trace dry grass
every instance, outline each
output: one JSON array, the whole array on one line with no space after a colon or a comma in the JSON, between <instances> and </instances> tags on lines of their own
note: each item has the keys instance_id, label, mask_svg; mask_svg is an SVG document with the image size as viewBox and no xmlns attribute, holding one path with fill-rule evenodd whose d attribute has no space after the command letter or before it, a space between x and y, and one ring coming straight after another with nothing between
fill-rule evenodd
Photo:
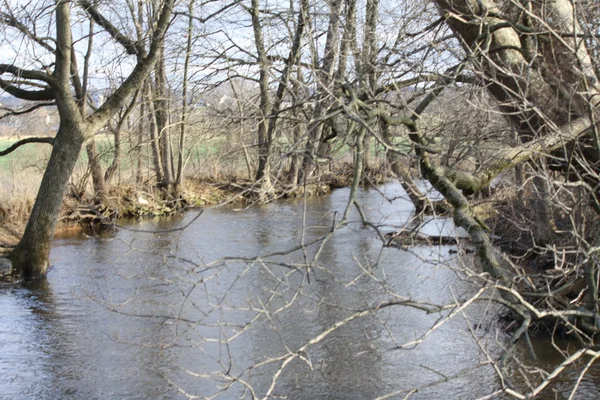
<instances>
[{"instance_id":1,"label":"dry grass","mask_svg":"<svg viewBox=\"0 0 600 400\"><path fill-rule=\"evenodd\" d=\"M0 224L13 223L19 223L26 219L30 212L38 190L42 175L32 170L23 170L19 171L14 171L9 175L0 175Z\"/></svg>"},{"instance_id":2,"label":"dry grass","mask_svg":"<svg viewBox=\"0 0 600 400\"><path fill-rule=\"evenodd\" d=\"M0 175L0 253L5 252L9 246L15 245L21 236L28 217L33 206L41 178L41 174L31 169L12 171L12 174L4 174Z\"/></svg>"}]
</instances>

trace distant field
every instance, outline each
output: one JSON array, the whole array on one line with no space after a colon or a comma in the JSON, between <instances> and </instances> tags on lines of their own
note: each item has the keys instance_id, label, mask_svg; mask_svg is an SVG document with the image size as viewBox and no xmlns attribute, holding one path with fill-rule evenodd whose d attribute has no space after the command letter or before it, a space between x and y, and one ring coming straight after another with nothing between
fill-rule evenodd
<instances>
[{"instance_id":1,"label":"distant field","mask_svg":"<svg viewBox=\"0 0 600 400\"><path fill-rule=\"evenodd\" d=\"M18 171L28 170L41 173L45 167L51 151L51 146L47 144L26 144L8 155L0 157L0 174L11 175ZM197 144L186 149L186 156L189 168L196 170L210 158L218 158L227 142L222 138L210 140L208 144ZM96 140L102 166L105 170L112 163L114 155L114 140L112 135L97 135ZM120 171L124 174L132 173L134 168L137 164L130 141L126 138L121 144L121 154ZM141 149L142 165L147 167L151 165L151 147L146 143ZM0 136L0 151L6 149L19 140L14 137L4 138ZM80 154L79 166L85 168L88 159L85 147ZM232 159L224 160L225 162L230 163ZM238 156L241 160L241 151Z\"/></svg>"},{"instance_id":2,"label":"distant field","mask_svg":"<svg viewBox=\"0 0 600 400\"><path fill-rule=\"evenodd\" d=\"M195 143L189 143L185 153L186 165L185 176L208 177L248 175L243 146L239 144L233 144L225 135L208 139L196 139ZM27 184L20 177L26 172L30 176L41 176L44 170L52 148L47 144L27 144L8 155L0 157L0 182L10 180L16 185ZM137 165L137 152L132 152L132 141L126 136L121 142L121 161L117 176L118 182L125 182L134 177ZM114 155L114 139L112 135L106 135L100 134L95 138L100 156L101 164L104 170L111 165ZM153 173L152 152L148 142L142 144L141 155L141 165L144 177L152 179ZM341 144L332 148L334 152L333 157L336 163L352 162L351 149L347 144ZM370 158L374 161L385 157L382 146L374 140L370 140L368 149ZM84 147L81 153L74 177L75 179L84 176L87 166L87 153ZM19 139L13 137L0 137L0 151L7 148ZM248 154L254 166L256 165L256 147L247 144ZM401 140L397 145L402 148L410 149L410 144ZM285 150L289 143L277 143ZM275 161L285 160L276 156Z\"/></svg>"}]
</instances>

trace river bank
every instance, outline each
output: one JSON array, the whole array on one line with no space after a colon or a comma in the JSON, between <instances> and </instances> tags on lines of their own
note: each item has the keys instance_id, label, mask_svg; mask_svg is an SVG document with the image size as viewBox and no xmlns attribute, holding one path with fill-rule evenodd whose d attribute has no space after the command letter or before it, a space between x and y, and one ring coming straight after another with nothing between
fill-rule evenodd
<instances>
[{"instance_id":1,"label":"river bank","mask_svg":"<svg viewBox=\"0 0 600 400\"><path fill-rule=\"evenodd\" d=\"M253 204L259 202L255 183L249 180L234 178L224 182L207 179L186 179L176 198L165 196L161 189L151 185L144 188L127 185L112 187L105 203L96 205L90 195L81 196L71 193L64 198L62 214L55 233L57 237L68 236L93 226L109 225L119 218L141 218L169 216L200 207L211 207L228 204ZM11 198L0 204L0 255L8 253L18 242L24 231L28 216L35 199ZM350 186L352 179L352 168L348 165L343 165L334 172L325 174L305 185L280 184L276 187L271 200L309 196L320 196L330 193L333 189ZM367 170L365 183L380 183L386 179L381 167Z\"/></svg>"},{"instance_id":2,"label":"river bank","mask_svg":"<svg viewBox=\"0 0 600 400\"><path fill-rule=\"evenodd\" d=\"M165 200L160 198L160 193L151 187L146 190L138 189L131 186L123 186L112 188L105 204L99 205L95 204L91 198L77 198L72 195L67 195L63 202L62 216L59 221L55 235L59 237L72 234L85 229L91 225L110 223L118 218L135 218L172 215L190 208L212 206L219 204L244 201L242 194L239 190L235 190L231 187L227 188L225 184L190 180L186 182L175 206L174 200ZM17 244L23 233L30 212L33 205L33 199L25 205L19 198L0 206L0 254L8 252L11 248Z\"/></svg>"}]
</instances>

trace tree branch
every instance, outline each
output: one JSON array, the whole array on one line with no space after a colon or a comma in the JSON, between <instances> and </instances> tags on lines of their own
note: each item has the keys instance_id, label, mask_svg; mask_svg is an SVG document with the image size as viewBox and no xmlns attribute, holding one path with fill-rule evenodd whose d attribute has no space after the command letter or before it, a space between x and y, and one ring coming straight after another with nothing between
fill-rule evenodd
<instances>
[{"instance_id":1,"label":"tree branch","mask_svg":"<svg viewBox=\"0 0 600 400\"><path fill-rule=\"evenodd\" d=\"M4 107L0 107L0 110L7 112L4 114L0 115L0 120L9 116L14 116L23 115L31 112L43 107L56 105L54 104L56 103L53 102L49 103L39 103L32 106L28 108L19 110L15 110L8 108Z\"/></svg>"},{"instance_id":2,"label":"tree branch","mask_svg":"<svg viewBox=\"0 0 600 400\"><path fill-rule=\"evenodd\" d=\"M0 22L5 25L10 26L16 29L29 38L37 43L44 48L52 53L56 52L54 48L46 42L46 40L53 41L53 38L45 37L39 37L29 30L29 28L15 18L14 16L7 13L0 13Z\"/></svg>"},{"instance_id":3,"label":"tree branch","mask_svg":"<svg viewBox=\"0 0 600 400\"><path fill-rule=\"evenodd\" d=\"M28 70L20 68L12 64L0 64L0 75L6 73L11 74L18 78L34 80L39 80L50 84L53 82L52 77L42 72L38 71Z\"/></svg>"},{"instance_id":4,"label":"tree branch","mask_svg":"<svg viewBox=\"0 0 600 400\"><path fill-rule=\"evenodd\" d=\"M192 19L197 21L201 23L205 23L216 16L222 13L238 4L242 2L242 0L235 0L230 3L225 5L224 6L205 17L198 17L191 14L187 12L177 12L173 14L176 16L181 15Z\"/></svg>"},{"instance_id":5,"label":"tree branch","mask_svg":"<svg viewBox=\"0 0 600 400\"><path fill-rule=\"evenodd\" d=\"M0 89L2 89L13 96L23 100L36 101L51 101L56 99L54 90L50 88L42 90L36 91L27 90L19 88L8 82L0 79Z\"/></svg>"},{"instance_id":6,"label":"tree branch","mask_svg":"<svg viewBox=\"0 0 600 400\"><path fill-rule=\"evenodd\" d=\"M124 47L128 54L137 56L141 58L146 57L146 51L141 43L132 41L130 38L120 32L111 22L106 19L90 1L86 0L79 0L78 3L93 19L96 23L102 27L119 43Z\"/></svg>"},{"instance_id":7,"label":"tree branch","mask_svg":"<svg viewBox=\"0 0 600 400\"><path fill-rule=\"evenodd\" d=\"M26 138L18 141L6 149L1 151L0 152L0 156L4 156L11 153L20 147L26 144L35 143L47 143L53 146L54 138L48 137L34 137L30 138Z\"/></svg>"},{"instance_id":8,"label":"tree branch","mask_svg":"<svg viewBox=\"0 0 600 400\"><path fill-rule=\"evenodd\" d=\"M562 148L567 144L579 138L592 128L591 122L586 117L573 122L555 134L545 136L534 142L529 142L517 147L512 148L499 148L493 150L495 160L486 168L482 171L474 174L464 171L438 166L432 165L437 174L446 178L466 195L470 195L487 187L491 182L495 178L501 173L517 166L522 163L535 160L542 157L546 157L553 152Z\"/></svg>"},{"instance_id":9,"label":"tree branch","mask_svg":"<svg viewBox=\"0 0 600 400\"><path fill-rule=\"evenodd\" d=\"M171 20L172 10L174 6L174 0L166 0L161 11L160 16L153 35L149 53L145 58L138 58L138 61L132 72L119 88L97 109L87 120L98 128L104 125L108 120L122 105L131 94L140 87L142 83L152 69L158 58L164 41L165 34Z\"/></svg>"}]
</instances>

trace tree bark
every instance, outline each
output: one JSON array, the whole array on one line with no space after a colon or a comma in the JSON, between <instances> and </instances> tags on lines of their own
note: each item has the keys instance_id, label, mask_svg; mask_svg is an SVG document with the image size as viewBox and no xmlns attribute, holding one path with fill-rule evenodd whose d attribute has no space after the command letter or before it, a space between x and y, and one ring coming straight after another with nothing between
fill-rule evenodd
<instances>
[{"instance_id":1,"label":"tree bark","mask_svg":"<svg viewBox=\"0 0 600 400\"><path fill-rule=\"evenodd\" d=\"M490 0L433 0L447 17L447 22L461 42L466 52L475 60L485 79L487 88L516 128L522 141L530 141L585 116L589 105L593 107L600 103L600 87L584 42L576 38L581 29L574 18L575 12L570 0L557 0L533 5L527 10L512 4L502 11L497 2ZM598 154L587 151L583 156L594 164L599 160ZM532 46L531 39L536 38L538 47ZM508 19L510 15L517 15L521 18Z\"/></svg>"},{"instance_id":2,"label":"tree bark","mask_svg":"<svg viewBox=\"0 0 600 400\"><path fill-rule=\"evenodd\" d=\"M364 89L369 93L375 93L377 89L377 73L376 66L378 49L377 42L377 28L379 4L379 0L367 0L366 9L366 18L363 51L363 56L364 60L361 64L361 69L360 74Z\"/></svg>"},{"instance_id":3,"label":"tree bark","mask_svg":"<svg viewBox=\"0 0 600 400\"><path fill-rule=\"evenodd\" d=\"M146 82L148 97L147 95L148 112L147 116L150 136L150 144L152 152L152 157L157 183L163 182L162 160L159 142L159 133L155 103L153 100L154 95L150 84Z\"/></svg>"},{"instance_id":4,"label":"tree bark","mask_svg":"<svg viewBox=\"0 0 600 400\"><path fill-rule=\"evenodd\" d=\"M393 150L395 146L390 130L390 127L382 120L380 124L381 126L382 138L385 143L393 149L386 150L386 158L390 165L393 172L400 181L400 183L406 192L410 200L415 207L416 214L421 212L426 208L427 197L423 195L414 182L407 168L403 164L402 160L398 153Z\"/></svg>"},{"instance_id":5,"label":"tree bark","mask_svg":"<svg viewBox=\"0 0 600 400\"><path fill-rule=\"evenodd\" d=\"M356 47L356 0L344 0L345 8L343 31L340 47L340 53L338 67L335 77L335 80L342 83L346 78L348 58L350 49Z\"/></svg>"},{"instance_id":6,"label":"tree bark","mask_svg":"<svg viewBox=\"0 0 600 400\"><path fill-rule=\"evenodd\" d=\"M268 118L271 112L271 106L269 82L269 76L268 78L270 64L265 46L262 26L262 22L260 18L260 5L258 0L252 0L251 15L252 25L259 69L259 78L258 82L260 91L259 120L257 128L258 144L258 157L259 163L257 169L255 178L257 182L260 182L260 197L264 200L268 199L273 190L271 179L269 166L270 142L268 135L270 122Z\"/></svg>"},{"instance_id":7,"label":"tree bark","mask_svg":"<svg viewBox=\"0 0 600 400\"><path fill-rule=\"evenodd\" d=\"M278 84L277 90L273 104L269 111L268 126L264 148L261 152L262 156L259 156L259 166L256 177L264 179L269 168L269 161L272 149L272 143L276 135L277 126L280 112L286 90L294 67L297 63L299 59L302 38L304 34L306 23L309 4L308 0L302 0L300 3L300 8L294 36L292 40L292 46L290 50ZM297 112L295 107L294 112Z\"/></svg>"},{"instance_id":8,"label":"tree bark","mask_svg":"<svg viewBox=\"0 0 600 400\"><path fill-rule=\"evenodd\" d=\"M29 220L22 238L9 257L15 267L19 269L24 279L29 280L45 276L48 265L50 248L57 222L60 215L63 200L72 172L77 161L87 133L82 123L69 121L63 117L60 126L54 141L54 146L35 201Z\"/></svg>"},{"instance_id":9,"label":"tree bark","mask_svg":"<svg viewBox=\"0 0 600 400\"><path fill-rule=\"evenodd\" d=\"M102 203L107 199L106 185L102 168L100 161L100 155L98 151L97 144L93 137L86 146L86 150L88 158L88 167L91 173L93 186L94 198L94 202L98 204Z\"/></svg>"},{"instance_id":10,"label":"tree bark","mask_svg":"<svg viewBox=\"0 0 600 400\"><path fill-rule=\"evenodd\" d=\"M171 154L169 116L169 101L167 89L167 84L165 66L164 49L161 49L158 60L156 64L155 75L155 82L154 101L156 120L156 129L158 136L158 143L161 156L162 168L162 179L158 184L170 192L173 179L171 164L172 158Z\"/></svg>"},{"instance_id":11,"label":"tree bark","mask_svg":"<svg viewBox=\"0 0 600 400\"><path fill-rule=\"evenodd\" d=\"M111 164L107 169L104 176L105 185L107 186L111 184L115 174L120 167L121 159L121 128L120 125L117 129L113 130L114 143L113 158Z\"/></svg>"}]
</instances>

